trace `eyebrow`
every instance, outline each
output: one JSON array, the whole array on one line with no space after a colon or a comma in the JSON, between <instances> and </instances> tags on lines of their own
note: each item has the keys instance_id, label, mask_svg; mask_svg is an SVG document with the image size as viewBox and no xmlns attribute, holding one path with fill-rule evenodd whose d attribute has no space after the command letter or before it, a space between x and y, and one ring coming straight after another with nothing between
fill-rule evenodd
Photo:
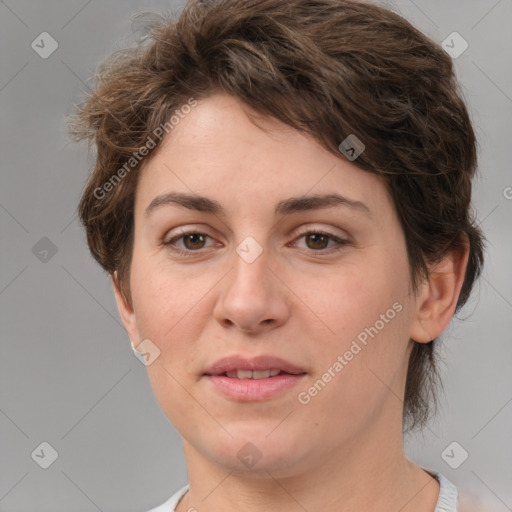
<instances>
[{"instance_id":1,"label":"eyebrow","mask_svg":"<svg viewBox=\"0 0 512 512\"><path fill-rule=\"evenodd\" d=\"M371 211L365 204L359 201L350 199L341 195L333 193L334 194L317 195L293 197L280 201L276 205L274 211L275 215L287 215L299 212L316 210L335 207L347 207L361 212L371 217ZM189 209L212 214L222 217L226 217L226 212L219 202L210 198L193 194L171 192L155 197L145 210L145 215L148 216L155 210L165 205L178 205Z\"/></svg>"}]
</instances>

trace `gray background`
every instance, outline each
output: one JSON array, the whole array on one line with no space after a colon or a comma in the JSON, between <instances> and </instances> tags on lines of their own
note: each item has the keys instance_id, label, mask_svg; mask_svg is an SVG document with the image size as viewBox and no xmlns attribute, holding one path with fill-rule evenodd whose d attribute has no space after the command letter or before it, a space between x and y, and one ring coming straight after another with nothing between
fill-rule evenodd
<instances>
[{"instance_id":1,"label":"gray background","mask_svg":"<svg viewBox=\"0 0 512 512\"><path fill-rule=\"evenodd\" d=\"M141 511L161 503L187 481L180 438L155 401L143 365L133 356L127 335L120 323L108 280L90 256L74 210L94 158L85 145L69 144L64 120L73 112L73 104L81 101L98 62L114 50L134 43L130 17L138 10L164 12L181 4L154 0L102 2L98 0L51 1L8 0L0 3L2 56L0 77L2 186L0 192L1 257L0 292L1 313L0 406L0 510L4 512ZM463 491L473 493L489 510L512 511L512 428L511 340L512 314L511 259L512 177L510 170L510 137L512 133L512 1L449 1L403 0L388 4L439 43L455 30L469 43L469 48L454 61L472 115L480 144L480 176L475 185L475 207L489 242L486 268L470 303L450 326L443 343L445 396L443 410L425 433L407 440L407 454L420 464L441 471ZM54 447L60 456L47 470L41 468L30 455L44 440ZM56 51L44 60L31 47L31 43L45 30L59 43ZM457 469L450 468L441 455L454 440L469 453L469 458ZM456 445L451 458L460 458L462 450Z\"/></svg>"}]
</instances>

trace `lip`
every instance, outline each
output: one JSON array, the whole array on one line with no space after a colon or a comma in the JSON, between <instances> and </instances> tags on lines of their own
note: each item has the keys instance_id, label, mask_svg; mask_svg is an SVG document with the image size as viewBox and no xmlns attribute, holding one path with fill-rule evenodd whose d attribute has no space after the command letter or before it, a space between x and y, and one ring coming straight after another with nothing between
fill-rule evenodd
<instances>
[{"instance_id":1,"label":"lip","mask_svg":"<svg viewBox=\"0 0 512 512\"><path fill-rule=\"evenodd\" d=\"M283 359L269 355L262 355L251 358L247 358L240 355L234 355L219 359L205 370L204 374L208 376L218 376L229 371L237 370L247 370L260 371L270 369L278 369L289 374L305 374L305 370Z\"/></svg>"},{"instance_id":2,"label":"lip","mask_svg":"<svg viewBox=\"0 0 512 512\"><path fill-rule=\"evenodd\" d=\"M303 369L283 359L274 356L263 355L249 359L239 355L235 355L220 359L208 367L203 376L216 392L219 392L229 399L240 402L261 401L276 397L295 386L304 379L307 374ZM231 378L223 373L236 370L253 370L258 371L270 369L278 369L285 373L272 377L260 379L245 379Z\"/></svg>"}]
</instances>

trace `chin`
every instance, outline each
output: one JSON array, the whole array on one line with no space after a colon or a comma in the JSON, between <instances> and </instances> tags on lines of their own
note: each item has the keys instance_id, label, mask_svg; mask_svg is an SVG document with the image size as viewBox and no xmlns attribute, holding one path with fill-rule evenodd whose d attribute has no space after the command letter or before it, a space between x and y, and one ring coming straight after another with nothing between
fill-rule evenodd
<instances>
[{"instance_id":1,"label":"chin","mask_svg":"<svg viewBox=\"0 0 512 512\"><path fill-rule=\"evenodd\" d=\"M222 441L217 440L207 444L210 446L204 446L204 450L214 463L234 473L249 475L255 477L268 478L270 472L274 477L278 474L283 477L288 476L297 471L297 465L307 456L304 452L306 439L294 439L293 435L284 429L280 432L272 431L277 425L274 421L271 429L253 428L244 428L242 433L228 427L226 428L232 433L233 438L224 437Z\"/></svg>"}]
</instances>

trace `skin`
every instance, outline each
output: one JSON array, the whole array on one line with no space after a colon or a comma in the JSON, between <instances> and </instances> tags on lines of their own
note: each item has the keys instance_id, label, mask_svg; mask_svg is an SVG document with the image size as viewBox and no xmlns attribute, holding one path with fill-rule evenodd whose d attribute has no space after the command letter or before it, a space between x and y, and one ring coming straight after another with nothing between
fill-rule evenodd
<instances>
[{"instance_id":1,"label":"skin","mask_svg":"<svg viewBox=\"0 0 512 512\"><path fill-rule=\"evenodd\" d=\"M413 343L424 343L441 334L453 315L467 263L467 249L449 252L413 294L405 242L395 209L382 178L361 170L346 160L328 152L312 139L271 118L260 118L264 131L250 121L248 107L235 98L219 92L202 101L180 121L142 171L136 192L134 248L130 274L131 301L122 295L114 274L114 290L121 317L134 346L148 338L160 349L160 355L147 369L155 395L166 415L183 437L190 489L176 510L301 511L434 511L439 492L438 482L403 454L402 415L407 362ZM255 356L268 353L290 361L308 372L300 386L260 402L236 402L218 393L203 376L205 367L225 355ZM349 347L358 334L374 324L397 302L403 307L306 406L298 402L298 393L311 387ZM290 197L334 192L367 205L369 213L345 206L274 216L274 204ZM217 200L226 211L225 217L172 204L161 205L146 216L145 210L155 197L168 192L194 193ZM234 250L249 235L262 247L262 253L250 264ZM243 466L236 453L250 441L263 456L251 469ZM207 235L204 239L181 237L173 245L193 255L184 257L162 243L173 239L181 229ZM342 245L303 233L321 230L348 242Z\"/></svg>"}]
</instances>

